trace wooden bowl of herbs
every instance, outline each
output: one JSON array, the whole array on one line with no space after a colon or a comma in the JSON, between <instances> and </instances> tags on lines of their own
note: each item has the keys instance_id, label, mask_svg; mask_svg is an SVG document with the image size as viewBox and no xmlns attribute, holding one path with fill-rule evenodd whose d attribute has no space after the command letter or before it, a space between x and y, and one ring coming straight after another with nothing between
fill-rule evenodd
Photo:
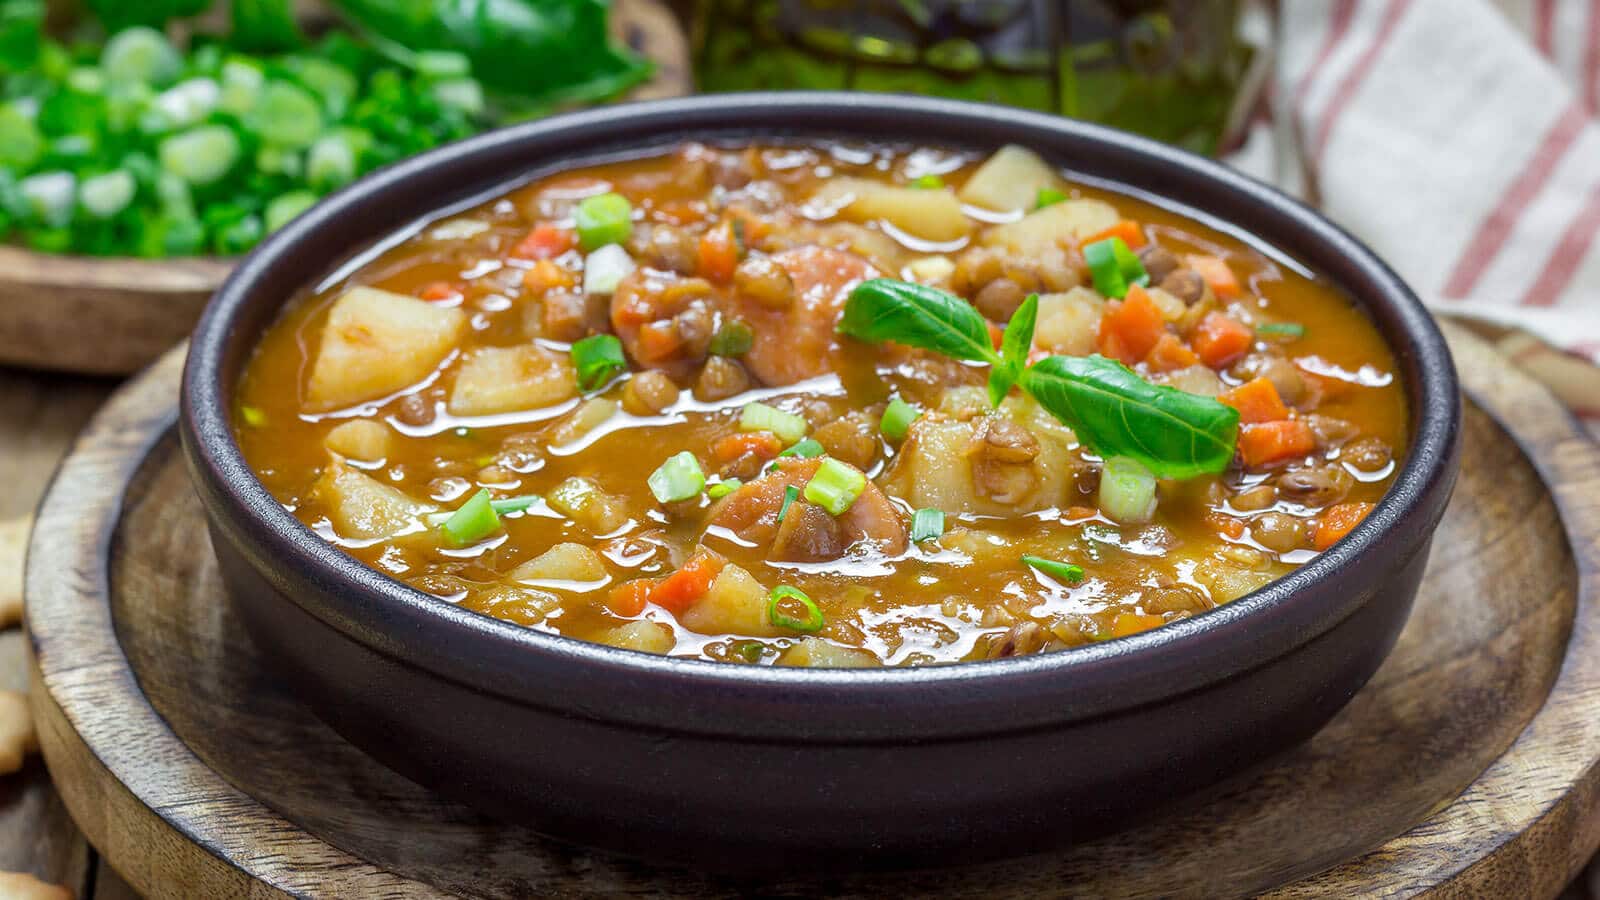
<instances>
[{"instance_id":1,"label":"wooden bowl of herbs","mask_svg":"<svg viewBox=\"0 0 1600 900\"><path fill-rule=\"evenodd\" d=\"M500 3L503 19L456 20L431 5L369 0L290 4L289 0L169 0L145 5L89 0L79 9L43 5L0 24L0 364L107 375L135 372L185 336L237 257L321 198L369 171L450 141L556 109L626 98L674 96L689 91L688 44L674 15L658 0L617 0L609 10L588 0L541 1L536 14L529 0Z\"/></svg>"}]
</instances>

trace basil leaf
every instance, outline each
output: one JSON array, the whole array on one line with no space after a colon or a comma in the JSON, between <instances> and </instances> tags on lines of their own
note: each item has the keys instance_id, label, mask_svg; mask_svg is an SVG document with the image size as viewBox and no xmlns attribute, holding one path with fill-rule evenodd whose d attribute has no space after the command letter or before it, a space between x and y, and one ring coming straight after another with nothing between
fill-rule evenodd
<instances>
[{"instance_id":1,"label":"basil leaf","mask_svg":"<svg viewBox=\"0 0 1600 900\"><path fill-rule=\"evenodd\" d=\"M1038 294L1030 294L1012 316L1002 336L1001 351L1002 362L991 369L988 385L991 404L998 407L1010 389L1022 375L1032 344L1038 309Z\"/></svg>"},{"instance_id":2,"label":"basil leaf","mask_svg":"<svg viewBox=\"0 0 1600 900\"><path fill-rule=\"evenodd\" d=\"M998 367L1002 361L993 349L986 321L971 305L958 297L933 287L886 278L867 280L852 290L837 328L840 333L866 341L892 341L941 353L960 360L988 362Z\"/></svg>"},{"instance_id":3,"label":"basil leaf","mask_svg":"<svg viewBox=\"0 0 1600 900\"><path fill-rule=\"evenodd\" d=\"M1128 456L1144 464L1159 478L1179 479L1223 471L1233 459L1239 423L1238 411L1213 399L1150 383L1118 362L1096 355L1084 358L1051 356L1033 365L1022 376L1023 385L1051 414L1074 430L1080 439L1101 456Z\"/></svg>"}]
</instances>

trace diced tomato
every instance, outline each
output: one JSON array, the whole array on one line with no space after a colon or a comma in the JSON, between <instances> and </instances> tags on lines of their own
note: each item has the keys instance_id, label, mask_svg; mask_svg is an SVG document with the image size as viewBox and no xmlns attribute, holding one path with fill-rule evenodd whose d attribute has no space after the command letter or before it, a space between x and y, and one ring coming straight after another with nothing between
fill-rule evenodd
<instances>
[{"instance_id":1,"label":"diced tomato","mask_svg":"<svg viewBox=\"0 0 1600 900\"><path fill-rule=\"evenodd\" d=\"M576 282L574 275L550 259L540 259L523 275L523 287L531 293L541 295L555 288L571 288Z\"/></svg>"},{"instance_id":2,"label":"diced tomato","mask_svg":"<svg viewBox=\"0 0 1600 900\"><path fill-rule=\"evenodd\" d=\"M1238 518L1215 512L1208 512L1205 516L1205 521L1217 534L1233 539L1238 539L1242 537L1245 531L1246 525L1244 521Z\"/></svg>"},{"instance_id":3,"label":"diced tomato","mask_svg":"<svg viewBox=\"0 0 1600 900\"><path fill-rule=\"evenodd\" d=\"M1102 354L1131 366L1145 359L1167 331L1160 310L1142 287L1132 286L1122 301L1108 304L1100 322L1098 336L1098 348Z\"/></svg>"},{"instance_id":4,"label":"diced tomato","mask_svg":"<svg viewBox=\"0 0 1600 900\"><path fill-rule=\"evenodd\" d=\"M1288 419L1291 413L1282 400L1274 384L1265 377L1258 377L1217 396L1219 401L1235 408L1240 412L1240 421L1245 424L1255 424Z\"/></svg>"},{"instance_id":5,"label":"diced tomato","mask_svg":"<svg viewBox=\"0 0 1600 900\"><path fill-rule=\"evenodd\" d=\"M1338 504L1328 509L1322 516L1313 535L1313 547L1319 551L1326 550L1346 535L1368 515L1373 508L1373 504L1365 502L1352 502Z\"/></svg>"},{"instance_id":6,"label":"diced tomato","mask_svg":"<svg viewBox=\"0 0 1600 900\"><path fill-rule=\"evenodd\" d=\"M699 550L677 570L664 578L656 584L650 594L650 600L675 614L681 614L708 592L711 584L727 562L722 557L707 550Z\"/></svg>"},{"instance_id":7,"label":"diced tomato","mask_svg":"<svg viewBox=\"0 0 1600 900\"><path fill-rule=\"evenodd\" d=\"M1168 332L1162 334L1146 358L1146 364L1153 372L1170 372L1196 365L1200 361L1196 353L1175 334Z\"/></svg>"},{"instance_id":8,"label":"diced tomato","mask_svg":"<svg viewBox=\"0 0 1600 900\"><path fill-rule=\"evenodd\" d=\"M1111 628L1111 637L1126 637L1161 626L1166 623L1162 616L1122 612L1116 615Z\"/></svg>"},{"instance_id":9,"label":"diced tomato","mask_svg":"<svg viewBox=\"0 0 1600 900\"><path fill-rule=\"evenodd\" d=\"M424 286L418 293L420 299L433 302L459 298L462 293L462 285L446 281L435 281Z\"/></svg>"},{"instance_id":10,"label":"diced tomato","mask_svg":"<svg viewBox=\"0 0 1600 900\"><path fill-rule=\"evenodd\" d=\"M783 442L772 431L756 431L725 435L712 443L711 450L713 456L720 462L729 462L740 458L748 454L754 454L763 459L776 458L783 449Z\"/></svg>"},{"instance_id":11,"label":"diced tomato","mask_svg":"<svg viewBox=\"0 0 1600 900\"><path fill-rule=\"evenodd\" d=\"M725 221L708 230L700 239L698 250L698 274L716 283L726 284L731 281L739 258L738 242L735 237L731 221Z\"/></svg>"},{"instance_id":12,"label":"diced tomato","mask_svg":"<svg viewBox=\"0 0 1600 900\"><path fill-rule=\"evenodd\" d=\"M554 258L574 248L578 244L575 233L548 223L541 223L533 228L512 250L512 255L520 259L533 260L545 260Z\"/></svg>"},{"instance_id":13,"label":"diced tomato","mask_svg":"<svg viewBox=\"0 0 1600 900\"><path fill-rule=\"evenodd\" d=\"M1200 323L1192 340L1193 347L1202 362L1213 369L1221 369L1247 352L1254 343L1254 333L1245 325L1222 313L1213 312L1207 314Z\"/></svg>"},{"instance_id":14,"label":"diced tomato","mask_svg":"<svg viewBox=\"0 0 1600 900\"><path fill-rule=\"evenodd\" d=\"M1121 238L1130 249L1139 249L1148 242L1138 221L1123 219L1112 226L1081 241L1079 245L1086 245L1114 237Z\"/></svg>"},{"instance_id":15,"label":"diced tomato","mask_svg":"<svg viewBox=\"0 0 1600 900\"><path fill-rule=\"evenodd\" d=\"M636 579L614 587L609 593L606 605L613 614L623 617L634 617L642 613L656 584L652 579Z\"/></svg>"},{"instance_id":16,"label":"diced tomato","mask_svg":"<svg viewBox=\"0 0 1600 900\"><path fill-rule=\"evenodd\" d=\"M1225 260L1217 256L1198 254L1191 254L1184 257L1185 265L1197 272L1219 298L1229 298L1241 296L1242 290L1239 281L1231 268Z\"/></svg>"},{"instance_id":17,"label":"diced tomato","mask_svg":"<svg viewBox=\"0 0 1600 900\"><path fill-rule=\"evenodd\" d=\"M1304 422L1296 419L1286 419L1277 421L1245 425L1241 428L1238 440L1238 450L1246 466L1258 466L1305 456L1315 450L1316 442L1313 432Z\"/></svg>"}]
</instances>

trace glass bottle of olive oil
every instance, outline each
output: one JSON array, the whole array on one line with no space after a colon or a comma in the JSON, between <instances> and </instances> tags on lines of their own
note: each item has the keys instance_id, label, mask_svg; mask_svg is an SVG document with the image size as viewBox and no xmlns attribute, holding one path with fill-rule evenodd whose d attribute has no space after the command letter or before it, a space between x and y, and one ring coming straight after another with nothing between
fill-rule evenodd
<instances>
[{"instance_id":1,"label":"glass bottle of olive oil","mask_svg":"<svg viewBox=\"0 0 1600 900\"><path fill-rule=\"evenodd\" d=\"M1141 133L1203 153L1213 153L1251 62L1252 48L1238 37L1241 0L697 0L694 41L700 90L846 89L902 92L998 102L1092 120Z\"/></svg>"}]
</instances>

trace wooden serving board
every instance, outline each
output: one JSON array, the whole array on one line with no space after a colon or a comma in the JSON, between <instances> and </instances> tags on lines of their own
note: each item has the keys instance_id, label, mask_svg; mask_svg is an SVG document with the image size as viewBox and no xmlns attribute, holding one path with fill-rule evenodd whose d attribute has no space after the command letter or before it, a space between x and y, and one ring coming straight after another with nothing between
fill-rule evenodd
<instances>
[{"instance_id":1,"label":"wooden serving board","mask_svg":"<svg viewBox=\"0 0 1600 900\"><path fill-rule=\"evenodd\" d=\"M90 840L131 884L154 896L559 896L764 894L1163 897L1412 895L1554 897L1600 843L1600 455L1549 395L1470 336L1452 330L1452 342L1470 391L1463 472L1408 628L1374 680L1318 736L1270 764L1125 833L1049 855L970 868L806 880L806 852L796 848L793 882L755 885L619 860L548 841L523 828L488 821L389 772L337 737L270 678L225 601L172 432L180 350L118 394L79 440L42 507L27 568L28 622L35 655L33 701L45 757L68 807Z\"/></svg>"},{"instance_id":2,"label":"wooden serving board","mask_svg":"<svg viewBox=\"0 0 1600 900\"><path fill-rule=\"evenodd\" d=\"M16 365L67 372L119 375L138 371L188 335L200 312L231 269L230 261L211 258L152 260L129 258L100 258L43 254L0 244L0 365ZM628 99L650 99L688 94L692 84L688 43L681 27L664 0L614 0L610 28L618 38L657 64L654 79L632 91Z\"/></svg>"}]
</instances>

